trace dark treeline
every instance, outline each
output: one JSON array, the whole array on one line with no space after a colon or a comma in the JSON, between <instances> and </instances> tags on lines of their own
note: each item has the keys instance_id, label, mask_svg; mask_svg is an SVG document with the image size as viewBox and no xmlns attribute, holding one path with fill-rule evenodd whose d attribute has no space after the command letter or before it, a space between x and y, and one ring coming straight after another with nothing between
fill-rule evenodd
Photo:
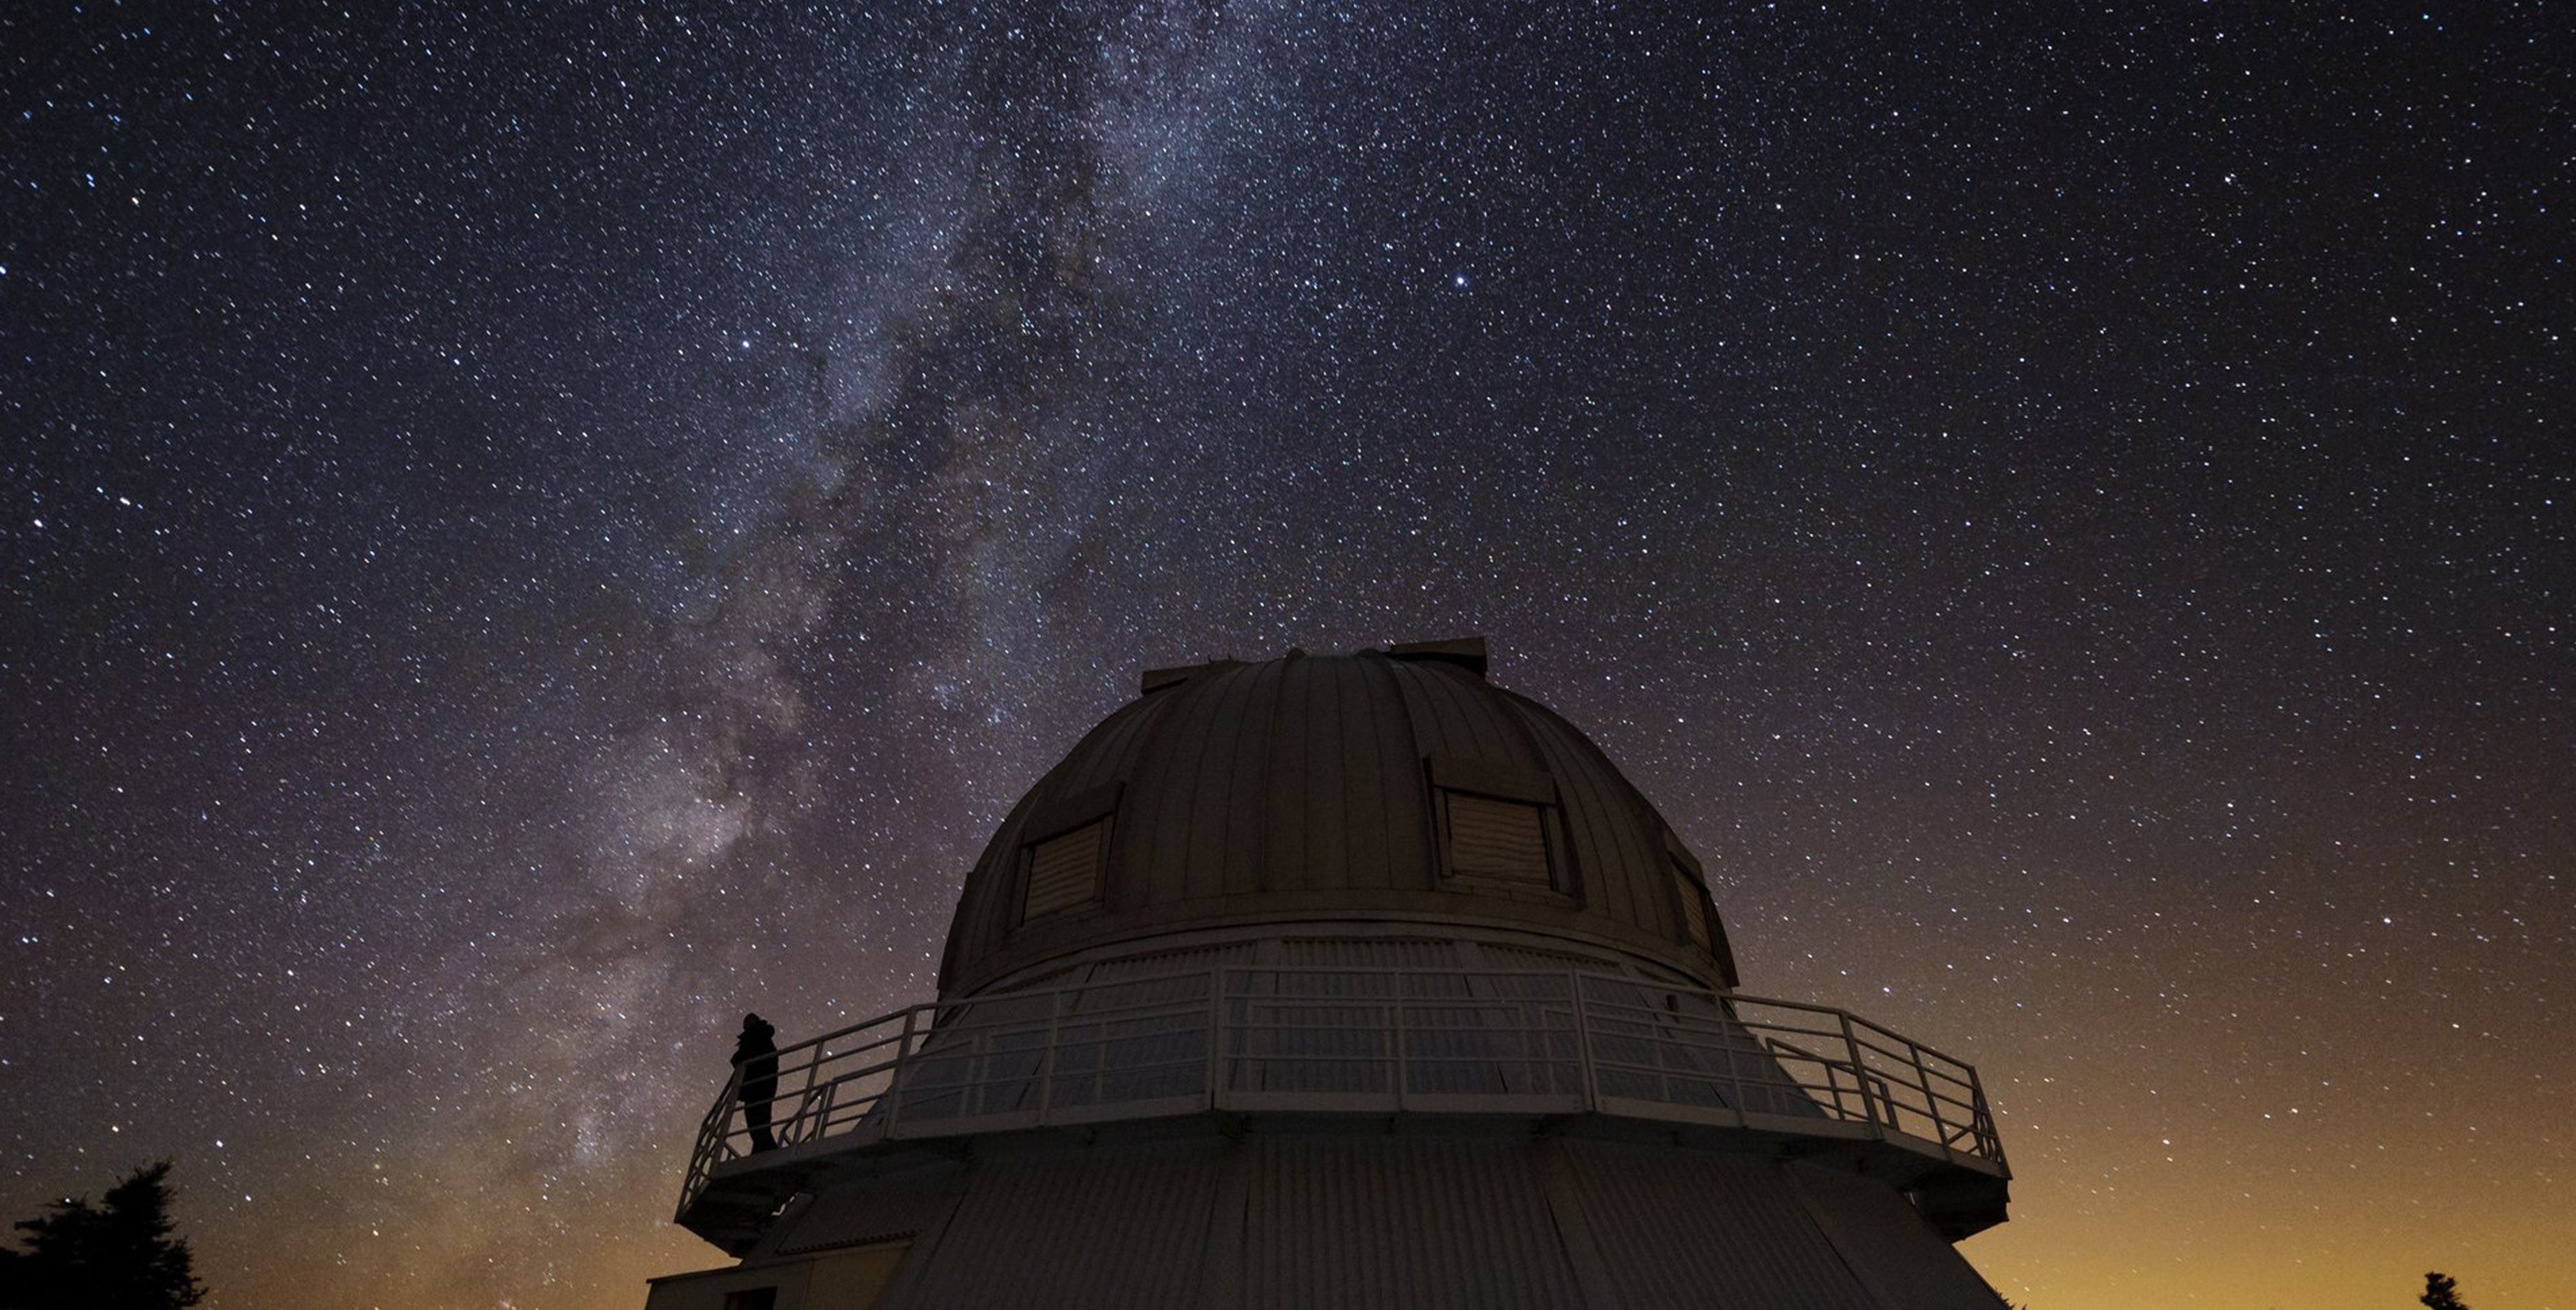
<instances>
[{"instance_id":1,"label":"dark treeline","mask_svg":"<svg viewBox=\"0 0 2576 1310\"><path fill-rule=\"evenodd\" d=\"M177 1310L198 1304L205 1292L194 1278L189 1243L175 1236L168 1216L170 1163L165 1161L138 1169L109 1190L97 1207L78 1197L54 1202L43 1215L15 1223L27 1248L23 1251L0 1248L0 1310Z\"/></svg>"}]
</instances>

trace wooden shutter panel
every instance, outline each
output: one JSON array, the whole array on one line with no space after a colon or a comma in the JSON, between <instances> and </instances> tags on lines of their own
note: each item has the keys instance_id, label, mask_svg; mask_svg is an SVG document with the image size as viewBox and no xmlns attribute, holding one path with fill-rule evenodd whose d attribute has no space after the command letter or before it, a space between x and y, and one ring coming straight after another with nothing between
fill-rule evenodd
<instances>
[{"instance_id":1,"label":"wooden shutter panel","mask_svg":"<svg viewBox=\"0 0 2576 1310\"><path fill-rule=\"evenodd\" d=\"M1677 896L1681 904L1684 923L1691 941L1703 949L1710 949L1711 943L1708 895L1698 882L1676 864L1670 871Z\"/></svg>"},{"instance_id":2,"label":"wooden shutter panel","mask_svg":"<svg viewBox=\"0 0 2576 1310\"><path fill-rule=\"evenodd\" d=\"M1099 893L1099 876L1106 822L1098 820L1033 847L1023 919L1033 919L1095 901Z\"/></svg>"},{"instance_id":3,"label":"wooden shutter panel","mask_svg":"<svg viewBox=\"0 0 2576 1310\"><path fill-rule=\"evenodd\" d=\"M1551 883L1541 806L1452 792L1447 795L1451 870L1455 876L1487 878L1547 887Z\"/></svg>"}]
</instances>

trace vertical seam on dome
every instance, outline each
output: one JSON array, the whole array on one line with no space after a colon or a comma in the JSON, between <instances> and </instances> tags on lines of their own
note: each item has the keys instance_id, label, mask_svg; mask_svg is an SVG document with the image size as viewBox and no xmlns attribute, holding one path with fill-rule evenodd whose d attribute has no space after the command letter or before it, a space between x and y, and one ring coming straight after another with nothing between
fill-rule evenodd
<instances>
[{"instance_id":1,"label":"vertical seam on dome","mask_svg":"<svg viewBox=\"0 0 2576 1310\"><path fill-rule=\"evenodd\" d=\"M1675 831L1637 785L1611 761L1606 752L1585 733L1560 715L1556 715L1575 748L1587 752L1598 766L1622 784L1627 794L1627 805L1641 820L1642 830L1659 835ZM1658 870L1659 899L1668 914L1675 916L1666 933L1687 956L1693 948L1686 938L1677 893L1670 887L1670 877L1665 867L1671 859L1658 842L1649 853ZM1717 904L1712 890L1708 908L1713 917L1711 925L1712 944L1705 953L1715 965L1714 974L1720 991L1730 989L1733 985L1725 980L1735 972L1731 951L1723 959L1716 954L1715 943L1725 939L1721 908ZM1517 700L1544 710L1535 702L1506 691Z\"/></svg>"},{"instance_id":2,"label":"vertical seam on dome","mask_svg":"<svg viewBox=\"0 0 2576 1310\"><path fill-rule=\"evenodd\" d=\"M1118 801L1109 815L1108 842L1100 857L1098 906L1104 914L1117 909L1112 892L1118 885L1116 871L1120 866L1121 855L1133 842L1132 830L1138 826L1129 810L1130 797L1135 794L1136 762L1142 758L1142 743L1163 721L1175 696L1141 696L1129 706L1136 714L1103 750L1099 763L1102 776L1096 785L1115 784L1120 788Z\"/></svg>"},{"instance_id":3,"label":"vertical seam on dome","mask_svg":"<svg viewBox=\"0 0 2576 1310\"><path fill-rule=\"evenodd\" d=\"M1505 711L1502 716L1507 722L1509 731L1527 751L1526 757L1537 770L1550 773L1547 767L1548 757L1527 719L1527 703L1515 696L1498 688L1493 688Z\"/></svg>"},{"instance_id":4,"label":"vertical seam on dome","mask_svg":"<svg viewBox=\"0 0 2576 1310\"><path fill-rule=\"evenodd\" d=\"M1228 861L1234 857L1233 825L1238 788L1237 770L1243 761L1250 706L1269 661L1230 669L1221 680L1228 695L1212 706L1208 730L1202 737L1202 755L1192 777L1190 843L1182 870L1181 900L1199 899L1193 880L1210 887L1215 897L1222 897L1228 889ZM1200 871L1195 853L1200 836L1211 836L1213 848L1206 871ZM1208 752L1216 752L1217 769L1209 767ZM1213 825L1213 833L1202 833L1202 824ZM1202 794L1212 785L1216 791L1212 798Z\"/></svg>"},{"instance_id":5,"label":"vertical seam on dome","mask_svg":"<svg viewBox=\"0 0 2576 1310\"><path fill-rule=\"evenodd\" d=\"M1558 777L1550 766L1551 757L1528 718L1527 706L1519 699L1497 689L1504 716L1528 753L1535 768L1549 777L1556 797L1556 833L1566 866L1566 886L1562 889L1571 899L1577 913L1603 912L1593 901L1586 863L1582 858L1573 823L1574 798L1571 794L1575 780Z\"/></svg>"},{"instance_id":6,"label":"vertical seam on dome","mask_svg":"<svg viewBox=\"0 0 2576 1310\"><path fill-rule=\"evenodd\" d=\"M1307 717L1302 712L1303 694L1308 684L1298 667L1307 658L1302 651L1294 648L1281 660L1279 684L1273 697L1261 765L1270 785L1261 789L1260 830L1252 891L1265 893L1273 889L1272 868L1278 853L1273 842L1275 807L1288 788L1279 756L1280 744L1285 739L1279 730L1293 683L1301 696L1299 768L1295 780L1298 798L1302 804L1308 749ZM1303 860L1303 836L1301 831L1299 857Z\"/></svg>"},{"instance_id":7,"label":"vertical seam on dome","mask_svg":"<svg viewBox=\"0 0 2576 1310\"><path fill-rule=\"evenodd\" d=\"M1219 866L1218 896L1266 891L1270 828L1269 796L1280 712L1289 673L1300 656L1292 655L1250 666L1253 674L1245 695L1256 704L1267 687L1270 704L1262 720L1259 742L1239 742L1228 768L1225 854ZM1248 813L1252 827L1248 842L1239 840L1232 825ZM1234 861L1249 874L1249 886L1237 886L1232 878ZM1248 729L1249 713L1237 718Z\"/></svg>"},{"instance_id":8,"label":"vertical seam on dome","mask_svg":"<svg viewBox=\"0 0 2576 1310\"><path fill-rule=\"evenodd\" d=\"M1425 701L1442 720L1441 727L1445 748L1479 757L1483 754L1483 741L1467 698L1449 681L1453 675L1443 669L1414 670ZM1453 725L1456 730L1457 739L1451 739Z\"/></svg>"},{"instance_id":9,"label":"vertical seam on dome","mask_svg":"<svg viewBox=\"0 0 2576 1310\"><path fill-rule=\"evenodd\" d=\"M1182 785L1153 788L1159 803L1152 826L1156 845L1147 849L1147 854L1156 854L1161 841L1169 835L1162 820L1178 800L1181 817L1179 827L1181 893L1174 901L1187 899L1187 863L1194 834L1189 816L1195 812L1198 782L1206 752L1208 733L1200 732ZM1159 725L1155 740L1145 744L1150 748L1161 747L1164 735L1180 732L1179 723L1190 714L1212 712L1211 698L1217 695L1217 685L1231 669L1193 679L1179 689L1166 724ZM1146 861L1136 871L1135 886L1149 904L1155 902L1154 869ZM1162 758L1163 754L1158 748L1140 751L1140 759Z\"/></svg>"},{"instance_id":10,"label":"vertical seam on dome","mask_svg":"<svg viewBox=\"0 0 2576 1310\"><path fill-rule=\"evenodd\" d=\"M1393 697L1396 711L1403 725L1408 757L1408 772L1418 796L1420 819L1418 825L1423 854L1429 856L1415 872L1416 887L1438 890L1438 830L1421 735L1401 679L1415 672L1381 653L1370 652L1358 656L1364 667L1374 662ZM1383 815L1386 787L1380 786L1378 800L1382 813L1382 829L1392 832L1392 815ZM1344 783L1347 806L1350 782L1346 772Z\"/></svg>"},{"instance_id":11,"label":"vertical seam on dome","mask_svg":"<svg viewBox=\"0 0 2576 1310\"><path fill-rule=\"evenodd\" d=\"M1294 872L1293 888L1300 890L1316 885L1320 870L1326 886L1349 886L1348 840L1346 802L1347 771L1341 764L1344 748L1342 707L1353 673L1341 660L1307 671L1312 691L1304 705L1310 721L1301 745L1307 760L1294 807L1301 818L1301 858ZM1332 782L1331 799L1319 800L1317 790L1319 776ZM1327 868L1323 855L1329 849L1333 860ZM1329 699L1329 714L1320 708Z\"/></svg>"},{"instance_id":12,"label":"vertical seam on dome","mask_svg":"<svg viewBox=\"0 0 2576 1310\"><path fill-rule=\"evenodd\" d=\"M1187 681L1162 696L1142 698L1148 718L1136 731L1122 783L1121 809L1129 796L1143 797L1147 790L1139 785L1143 761L1153 758L1153 748L1159 744L1175 714L1174 707L1191 693ZM1123 858L1132 863L1140 833L1149 827L1142 803L1133 817L1114 815L1110 833L1110 844L1103 861L1101 907L1106 914L1126 908L1114 893L1123 887L1119 874Z\"/></svg>"},{"instance_id":13,"label":"vertical seam on dome","mask_svg":"<svg viewBox=\"0 0 2576 1310\"><path fill-rule=\"evenodd\" d=\"M970 870L942 953L938 976L943 996L961 959L980 960L1002 951L1022 924L1028 874L1023 867L1027 844L1022 841L1029 817L1041 813L1071 784L1084 781L1078 762L1086 760L1085 745L1099 739L1103 758L1114 755L1119 743L1132 737L1136 730L1132 714L1152 714L1157 707L1142 697L1119 707L1084 736L1011 807ZM993 885L985 885L975 876L997 857L1009 861L995 870ZM1108 863L1114 853L1103 851L1101 879L1105 903ZM1109 834L1114 847L1120 825L1112 822ZM1123 782L1112 767L1110 780Z\"/></svg>"},{"instance_id":14,"label":"vertical seam on dome","mask_svg":"<svg viewBox=\"0 0 2576 1310\"><path fill-rule=\"evenodd\" d=\"M1480 728L1479 721L1508 716L1495 714L1479 702L1478 691L1490 698L1495 690L1487 680L1477 677L1472 684L1464 680L1469 676L1451 666L1449 670L1435 675L1441 680L1442 690L1450 699L1460 720L1474 736L1481 739L1489 730L1499 738L1498 743L1507 753L1515 738L1509 723L1496 728ZM1482 751L1484 744L1480 739L1476 745Z\"/></svg>"}]
</instances>

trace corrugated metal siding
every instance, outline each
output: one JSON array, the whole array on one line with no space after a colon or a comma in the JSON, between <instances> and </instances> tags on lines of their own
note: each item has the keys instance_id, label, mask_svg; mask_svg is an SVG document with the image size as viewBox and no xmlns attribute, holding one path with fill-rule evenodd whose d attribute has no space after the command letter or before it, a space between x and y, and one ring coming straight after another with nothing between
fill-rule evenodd
<instances>
[{"instance_id":1,"label":"corrugated metal siding","mask_svg":"<svg viewBox=\"0 0 2576 1310\"><path fill-rule=\"evenodd\" d=\"M1484 967L1500 970L1545 970L1578 969L1597 971L1615 968L1594 957L1534 948L1485 943L1480 943L1477 948L1482 957Z\"/></svg>"},{"instance_id":2,"label":"corrugated metal siding","mask_svg":"<svg viewBox=\"0 0 2576 1310\"><path fill-rule=\"evenodd\" d=\"M1821 1225L1846 1260L1905 1310L2004 1310L2006 1303L1952 1245L1937 1234L1908 1201L1887 1186L1856 1175L1797 1164L1788 1168L1805 1192Z\"/></svg>"},{"instance_id":3,"label":"corrugated metal siding","mask_svg":"<svg viewBox=\"0 0 2576 1310\"><path fill-rule=\"evenodd\" d=\"M1154 977L1193 971L1202 971L1218 965L1249 964L1256 948L1252 942L1238 942L1221 945L1158 952L1103 961L1085 966L1084 981L1095 982Z\"/></svg>"},{"instance_id":4,"label":"corrugated metal siding","mask_svg":"<svg viewBox=\"0 0 2576 1310\"><path fill-rule=\"evenodd\" d=\"M916 1279L883 1302L887 1310L977 1310L1005 1306L1090 1307L1186 1307L1200 1304L1201 1271L1224 1143L1127 1146L1039 1158L993 1158L970 1167L965 1196Z\"/></svg>"},{"instance_id":5,"label":"corrugated metal siding","mask_svg":"<svg viewBox=\"0 0 2576 1310\"><path fill-rule=\"evenodd\" d=\"M913 1240L902 1238L837 1251L819 1257L812 1266L804 1310L868 1310L876 1304L909 1255Z\"/></svg>"},{"instance_id":6,"label":"corrugated metal siding","mask_svg":"<svg viewBox=\"0 0 2576 1310\"><path fill-rule=\"evenodd\" d=\"M1278 945L1278 966L1293 968L1413 969L1434 970L1464 968L1459 941L1427 938L1315 938L1282 940Z\"/></svg>"},{"instance_id":7,"label":"corrugated metal siding","mask_svg":"<svg viewBox=\"0 0 2576 1310\"><path fill-rule=\"evenodd\" d=\"M1855 1277L1798 1197L1782 1165L1768 1160L1705 1155L1607 1142L1565 1140L1581 1210L1625 1307L1640 1310L1725 1307L1729 1310L1886 1310Z\"/></svg>"},{"instance_id":8,"label":"corrugated metal siding","mask_svg":"<svg viewBox=\"0 0 2576 1310\"><path fill-rule=\"evenodd\" d=\"M786 1256L929 1231L953 1210L964 1184L964 1171L957 1165L940 1165L930 1169L828 1189L818 1193L810 1207L797 1217L776 1240L776 1254Z\"/></svg>"},{"instance_id":9,"label":"corrugated metal siding","mask_svg":"<svg viewBox=\"0 0 2576 1310\"><path fill-rule=\"evenodd\" d=\"M1459 1307L1480 1310L1581 1305L1532 1156L1538 1148L1527 1141L1253 1139L1245 1221L1243 1305L1296 1310L1318 1307Z\"/></svg>"},{"instance_id":10,"label":"corrugated metal siding","mask_svg":"<svg viewBox=\"0 0 2576 1310\"><path fill-rule=\"evenodd\" d=\"M888 1310L1029 1305L1076 1307L1160 1306L1490 1308L1585 1306L1573 1241L1592 1283L1592 1310L1723 1307L1727 1310L1999 1310L2002 1301L1893 1189L1857 1175L1765 1159L1578 1138L1255 1135L1004 1154L824 1190L776 1246L783 1257L909 1234L920 1236L885 1304Z\"/></svg>"}]
</instances>

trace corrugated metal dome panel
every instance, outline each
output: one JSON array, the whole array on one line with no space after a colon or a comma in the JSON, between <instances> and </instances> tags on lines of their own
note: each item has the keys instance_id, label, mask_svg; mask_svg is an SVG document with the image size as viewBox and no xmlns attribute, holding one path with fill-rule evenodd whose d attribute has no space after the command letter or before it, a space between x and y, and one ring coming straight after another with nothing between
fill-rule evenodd
<instances>
[{"instance_id":1,"label":"corrugated metal dome panel","mask_svg":"<svg viewBox=\"0 0 2576 1310\"><path fill-rule=\"evenodd\" d=\"M1180 931L1333 920L1484 924L1568 936L1664 962L1719 985L1733 982L1722 940L1713 952L1692 946L1673 891L1668 828L1642 796L1580 731L1534 701L1495 688L1482 677L1481 643L1453 643L1440 648L1220 663L1155 673L1146 695L1108 717L1033 788L1001 826L967 882L942 966L942 995L959 995L1083 950ZM1554 891L1534 879L1444 878L1439 787L1545 806ZM1026 920L1031 844L1104 817L1108 826L1099 899Z\"/></svg>"},{"instance_id":2,"label":"corrugated metal dome panel","mask_svg":"<svg viewBox=\"0 0 2576 1310\"><path fill-rule=\"evenodd\" d=\"M1452 755L1508 767L1537 768L1540 763L1509 702L1481 678L1449 664L1390 664L1403 697L1407 720L1422 755Z\"/></svg>"},{"instance_id":3,"label":"corrugated metal dome panel","mask_svg":"<svg viewBox=\"0 0 2576 1310\"><path fill-rule=\"evenodd\" d=\"M1663 892L1663 821L1596 747L1566 722L1532 701L1514 696L1538 749L1541 768L1557 781L1576 862L1583 871L1601 871L1585 879L1584 891L1593 911L1667 939L1679 937L1676 909ZM1620 872L1652 870L1654 876L1615 876Z\"/></svg>"},{"instance_id":4,"label":"corrugated metal dome panel","mask_svg":"<svg viewBox=\"0 0 2576 1310\"><path fill-rule=\"evenodd\" d=\"M778 1255L797 1255L883 1239L915 1236L935 1229L951 1213L966 1184L964 1168L954 1163L941 1163L903 1175L870 1179L864 1184L823 1188L803 1211L784 1221L770 1240L770 1250Z\"/></svg>"},{"instance_id":5,"label":"corrugated metal dome panel","mask_svg":"<svg viewBox=\"0 0 2576 1310\"><path fill-rule=\"evenodd\" d=\"M1031 831L1057 816L1048 812L1050 804L1113 790L1132 770L1144 735L1161 706L1148 698L1122 707L1090 732L1078 748L1063 759L1024 796L1004 822L999 833L1018 834L1021 842L1049 835ZM1017 923L1025 888L1018 869L987 871L1001 848L998 835L979 866L980 886L972 882L950 925L949 950L966 940L996 940L1007 935ZM996 885L994 879L1006 872L1008 886Z\"/></svg>"},{"instance_id":6,"label":"corrugated metal dome panel","mask_svg":"<svg viewBox=\"0 0 2576 1310\"><path fill-rule=\"evenodd\" d=\"M1881 1302L1852 1272L1804 1207L1789 1201L1790 1181L1777 1161L1749 1156L1713 1156L1638 1145L1571 1140L1565 1142L1581 1210L1618 1292L1618 1305L1640 1309L1724 1306L1732 1310L1884 1310Z\"/></svg>"},{"instance_id":7,"label":"corrugated metal dome panel","mask_svg":"<svg viewBox=\"0 0 2576 1310\"><path fill-rule=\"evenodd\" d=\"M2007 1310L2007 1303L1910 1202L1880 1181L1804 1164L1787 1168L1812 1199L1821 1226L1844 1257L1859 1274L1908 1310Z\"/></svg>"},{"instance_id":8,"label":"corrugated metal dome panel","mask_svg":"<svg viewBox=\"0 0 2576 1310\"><path fill-rule=\"evenodd\" d=\"M1245 1304L1293 1310L1322 1306L1449 1307L1473 1310L1575 1306L1583 1303L1532 1158L1539 1145L1525 1140L1420 1140L1258 1139L1253 1144L1244 1228Z\"/></svg>"},{"instance_id":9,"label":"corrugated metal dome panel","mask_svg":"<svg viewBox=\"0 0 2576 1310\"><path fill-rule=\"evenodd\" d=\"M1339 1131L1250 1127L1173 1137L1027 1143L885 1174L827 1179L754 1263L792 1269L795 1258L897 1236L914 1240L881 1304L888 1310L994 1306L1295 1308L1319 1306L1598 1310L2002 1310L2001 1298L1886 1181L1771 1155L1689 1149L1665 1143L1453 1126L1412 1135L1356 1124Z\"/></svg>"},{"instance_id":10,"label":"corrugated metal dome panel","mask_svg":"<svg viewBox=\"0 0 2576 1310\"><path fill-rule=\"evenodd\" d=\"M1058 1158L1001 1158L981 1162L938 1247L927 1255L904 1294L887 1299L910 1310L980 1310L1001 1306L1128 1307L1200 1306L1210 1214L1216 1205L1221 1142L1126 1146L1071 1162Z\"/></svg>"},{"instance_id":11,"label":"corrugated metal dome panel","mask_svg":"<svg viewBox=\"0 0 2576 1310\"><path fill-rule=\"evenodd\" d=\"M1268 821L1261 881L1235 891L1415 888L1426 885L1417 874L1427 856L1427 822L1421 797L1411 783L1422 767L1402 718L1392 667L1386 660L1296 657L1293 676L1285 676L1272 715L1281 729L1273 734L1266 783Z\"/></svg>"}]
</instances>

